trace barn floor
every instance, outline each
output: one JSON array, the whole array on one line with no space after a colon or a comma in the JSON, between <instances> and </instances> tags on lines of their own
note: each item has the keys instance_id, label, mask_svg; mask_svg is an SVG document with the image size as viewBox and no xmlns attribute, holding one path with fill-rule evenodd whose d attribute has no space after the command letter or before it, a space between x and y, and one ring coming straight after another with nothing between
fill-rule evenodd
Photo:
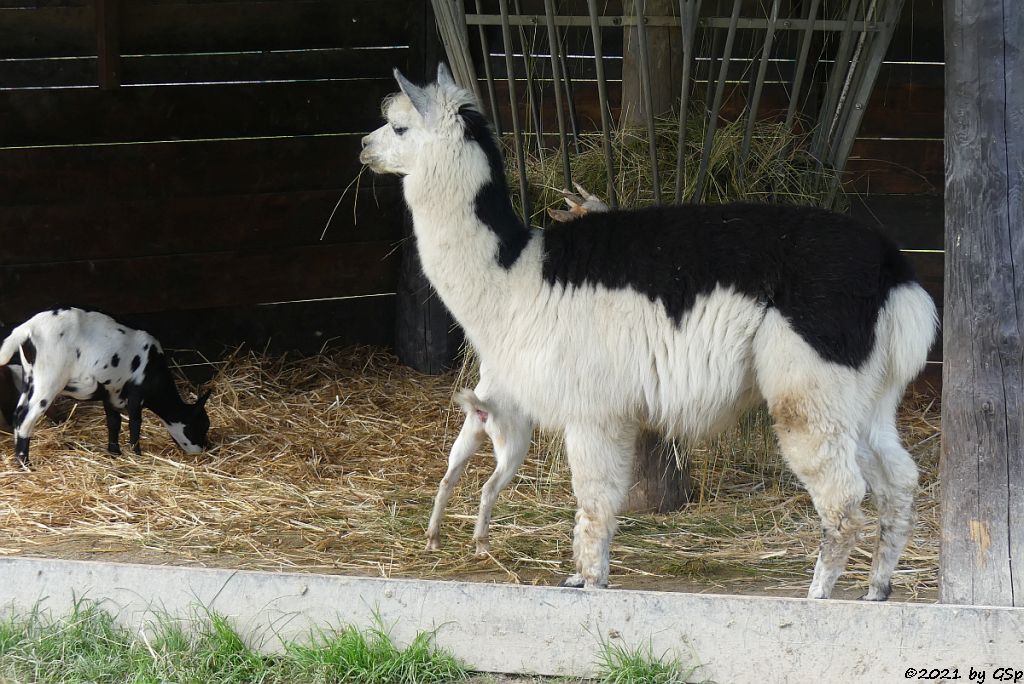
<instances>
[{"instance_id":1,"label":"barn floor","mask_svg":"<svg viewBox=\"0 0 1024 684\"><path fill-rule=\"evenodd\" d=\"M380 350L361 347L298 360L241 354L223 363L213 383L211 451L193 457L177 450L154 416L147 416L143 433L143 455L107 456L101 406L76 404L66 422L42 425L32 442L33 471L24 473L13 466L13 440L4 434L0 480L0 554L383 576L554 584L570 571L573 505L567 468L555 440L539 438L514 483L500 496L491 530L492 555L474 558L471 538L480 487L491 471L491 458L484 452L472 464L448 507L440 553L424 551L424 533L437 483L445 469L447 451L462 421L450 402L453 388L465 384L453 373L438 377L419 375ZM699 488L696 502L670 515L625 514L612 551L612 585L627 588L801 596L809 583L819 532L810 500L780 462L764 416L756 413L727 435L693 449L692 472ZM894 582L894 599L930 601L935 597L938 542L938 402L916 395L905 402L900 427L922 471L917 527ZM856 598L866 586L873 532L858 547L836 595Z\"/></svg>"}]
</instances>

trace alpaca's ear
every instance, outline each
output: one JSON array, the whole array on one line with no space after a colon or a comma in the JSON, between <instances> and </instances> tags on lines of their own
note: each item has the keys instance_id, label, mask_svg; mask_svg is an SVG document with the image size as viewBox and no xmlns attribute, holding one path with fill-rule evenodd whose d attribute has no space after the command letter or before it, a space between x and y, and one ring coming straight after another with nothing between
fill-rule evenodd
<instances>
[{"instance_id":1,"label":"alpaca's ear","mask_svg":"<svg viewBox=\"0 0 1024 684\"><path fill-rule=\"evenodd\" d=\"M411 83L396 67L393 72L395 78L401 90L410 100L415 108L425 120L431 108L432 100L424 89Z\"/></svg>"},{"instance_id":2,"label":"alpaca's ear","mask_svg":"<svg viewBox=\"0 0 1024 684\"><path fill-rule=\"evenodd\" d=\"M437 84L442 87L458 87L447 65L443 61L438 63L437 72Z\"/></svg>"}]
</instances>

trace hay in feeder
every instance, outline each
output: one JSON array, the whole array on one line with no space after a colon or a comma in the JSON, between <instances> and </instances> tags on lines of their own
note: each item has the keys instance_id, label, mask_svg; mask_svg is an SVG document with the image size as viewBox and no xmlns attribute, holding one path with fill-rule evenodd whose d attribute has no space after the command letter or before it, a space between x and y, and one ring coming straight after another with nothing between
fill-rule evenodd
<instances>
[{"instance_id":1,"label":"hay in feeder","mask_svg":"<svg viewBox=\"0 0 1024 684\"><path fill-rule=\"evenodd\" d=\"M472 462L448 509L439 553L424 552L424 535L437 483L445 469L447 451L462 421L450 400L458 375L424 376L400 365L387 353L362 347L298 360L241 353L225 362L213 384L211 451L192 456L177 450L157 420L147 413L142 440L144 455L108 456L102 410L98 404L76 404L69 421L56 426L44 422L33 439L33 471L15 470L11 438L4 434L0 480L0 553L363 575L553 583L570 570L574 506L567 468L558 441L541 435L512 485L500 496L492 525L492 556L475 559L471 538L480 489L493 467L487 452ZM612 549L612 584L627 587L803 594L809 581L819 536L818 522L807 496L781 464L763 414L754 413L732 431L693 449L693 474L699 486L699 499L682 511L667 515L625 515ZM938 411L935 404L918 397L905 404L900 427L923 472L916 531L894 580L898 598L929 598L935 593L938 540L937 483ZM866 587L873 533L858 546L840 586Z\"/></svg>"}]
</instances>

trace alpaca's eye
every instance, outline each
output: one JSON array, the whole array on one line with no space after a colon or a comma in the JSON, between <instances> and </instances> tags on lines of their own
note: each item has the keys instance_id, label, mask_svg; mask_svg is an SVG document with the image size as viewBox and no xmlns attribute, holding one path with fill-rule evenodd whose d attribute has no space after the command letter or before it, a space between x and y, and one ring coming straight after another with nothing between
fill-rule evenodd
<instances>
[{"instance_id":1,"label":"alpaca's eye","mask_svg":"<svg viewBox=\"0 0 1024 684\"><path fill-rule=\"evenodd\" d=\"M400 136L402 135L408 130L407 127L403 127L393 126L393 129L396 134Z\"/></svg>"}]
</instances>

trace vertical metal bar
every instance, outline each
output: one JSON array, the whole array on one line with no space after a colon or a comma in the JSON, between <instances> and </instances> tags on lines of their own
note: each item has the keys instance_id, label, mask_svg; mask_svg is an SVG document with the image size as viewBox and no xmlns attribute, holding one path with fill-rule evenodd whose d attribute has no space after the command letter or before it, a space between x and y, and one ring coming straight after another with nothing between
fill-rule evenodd
<instances>
[{"instance_id":1,"label":"vertical metal bar","mask_svg":"<svg viewBox=\"0 0 1024 684\"><path fill-rule=\"evenodd\" d=\"M837 141L832 159L833 166L836 171L829 197L830 205L838 189L839 175L845 167L857 132L866 109L868 100L874 87L877 75L897 24L905 0L888 0L886 8L886 14L883 20L881 30L874 38L865 61L865 72L853 96L850 114L842 128L837 134Z\"/></svg>"},{"instance_id":2,"label":"vertical metal bar","mask_svg":"<svg viewBox=\"0 0 1024 684\"><path fill-rule=\"evenodd\" d=\"M564 188L571 190L572 186L571 169L568 152L568 143L564 118L561 85L561 74L558 56L559 52L559 42L554 19L554 5L553 0L544 0L546 26L549 46L557 122L559 134L560 149L563 172Z\"/></svg>"},{"instance_id":3,"label":"vertical metal bar","mask_svg":"<svg viewBox=\"0 0 1024 684\"><path fill-rule=\"evenodd\" d=\"M773 0L759 67L754 84L754 88L750 101L748 118L739 156L739 170L742 175L745 162L749 153L752 135L758 112L760 99L774 40L776 25L780 8L781 0Z\"/></svg>"},{"instance_id":4,"label":"vertical metal bar","mask_svg":"<svg viewBox=\"0 0 1024 684\"><path fill-rule=\"evenodd\" d=\"M742 0L734 0L732 13L729 26L713 102L707 126L701 160L698 170L693 197L693 202L700 202L703 192L707 174L707 168L717 126L717 120L719 115L730 63L732 47L734 42Z\"/></svg>"},{"instance_id":5,"label":"vertical metal bar","mask_svg":"<svg viewBox=\"0 0 1024 684\"><path fill-rule=\"evenodd\" d=\"M528 95L527 99L535 131L538 155L543 154L543 131L540 110L540 97L536 89L531 66L532 55L523 25L519 23L518 30L522 51ZM521 16L520 0L514 0L513 6L517 15Z\"/></svg>"},{"instance_id":6,"label":"vertical metal bar","mask_svg":"<svg viewBox=\"0 0 1024 684\"><path fill-rule=\"evenodd\" d=\"M637 24L638 44L640 52L640 69L641 83L646 111L646 120L649 143L649 152L651 164L654 203L661 204L660 176L658 166L656 130L653 109L653 99L650 78L649 47L646 26L646 0L635 0Z\"/></svg>"},{"instance_id":7,"label":"vertical metal bar","mask_svg":"<svg viewBox=\"0 0 1024 684\"><path fill-rule=\"evenodd\" d=\"M857 0L852 0L849 6L832 70L827 84L824 98L817 125L814 132L810 149L813 156L821 160L828 132L828 124L834 116L840 89L849 68L849 61L853 46L853 28L857 7L861 3Z\"/></svg>"},{"instance_id":8,"label":"vertical metal bar","mask_svg":"<svg viewBox=\"0 0 1024 684\"><path fill-rule=\"evenodd\" d=\"M607 189L609 206L615 209L618 205L615 190L614 167L610 135L611 124L607 91L607 84L604 71L601 35L596 0L587 0L594 48L596 73L598 86L604 153L608 178Z\"/></svg>"},{"instance_id":9,"label":"vertical metal bar","mask_svg":"<svg viewBox=\"0 0 1024 684\"><path fill-rule=\"evenodd\" d=\"M559 51L558 58L562 71L564 82L566 99L568 106L569 121L570 125L575 149L578 154L581 151L579 138L579 133L578 118L575 103L573 81L565 59L565 53L559 40L558 51Z\"/></svg>"},{"instance_id":10,"label":"vertical metal bar","mask_svg":"<svg viewBox=\"0 0 1024 684\"><path fill-rule=\"evenodd\" d=\"M685 151L685 144L687 135L686 124L687 120L691 73L694 57L694 49L696 26L700 8L700 0L679 0L681 29L683 46L681 88L677 142L676 177L674 200L678 205L682 200L682 191L684 175Z\"/></svg>"},{"instance_id":11,"label":"vertical metal bar","mask_svg":"<svg viewBox=\"0 0 1024 684\"><path fill-rule=\"evenodd\" d=\"M834 115L831 119L824 140L822 158L826 163L830 163L831 155L834 150L836 142L834 135L838 134L850 113L851 93L856 92L865 73L862 57L865 46L873 43L874 33L867 30L869 22L874 23L874 18L879 0L870 0L871 3L865 14L863 26L860 30L857 41L843 85L839 94Z\"/></svg>"},{"instance_id":12,"label":"vertical metal bar","mask_svg":"<svg viewBox=\"0 0 1024 684\"><path fill-rule=\"evenodd\" d=\"M497 136L502 136L502 129L500 113L497 102L497 98L492 70L490 60L490 54L489 41L486 35L485 27L481 23L478 27L479 38L483 55L483 61L491 112L491 117ZM476 0L475 4L477 13L482 15L482 0Z\"/></svg>"},{"instance_id":13,"label":"vertical metal bar","mask_svg":"<svg viewBox=\"0 0 1024 684\"><path fill-rule=\"evenodd\" d=\"M525 223L529 225L531 213L529 202L525 158L522 137L522 130L519 119L518 102L515 83L511 33L508 8L508 0L499 0L503 43L503 50L506 64L513 131L514 145L519 175L519 183Z\"/></svg>"},{"instance_id":14,"label":"vertical metal bar","mask_svg":"<svg viewBox=\"0 0 1024 684\"><path fill-rule=\"evenodd\" d=\"M119 14L120 0L96 0L95 13L98 63L98 84L102 90L112 90L120 87L121 77Z\"/></svg>"},{"instance_id":15,"label":"vertical metal bar","mask_svg":"<svg viewBox=\"0 0 1024 684\"><path fill-rule=\"evenodd\" d=\"M808 60L809 50L814 31L813 25L816 19L820 0L812 0L809 9L807 19L807 25L803 32L801 40L797 62L795 66L794 78L790 96L790 100L784 125L784 129L788 132L791 128L797 108L802 81Z\"/></svg>"}]
</instances>

